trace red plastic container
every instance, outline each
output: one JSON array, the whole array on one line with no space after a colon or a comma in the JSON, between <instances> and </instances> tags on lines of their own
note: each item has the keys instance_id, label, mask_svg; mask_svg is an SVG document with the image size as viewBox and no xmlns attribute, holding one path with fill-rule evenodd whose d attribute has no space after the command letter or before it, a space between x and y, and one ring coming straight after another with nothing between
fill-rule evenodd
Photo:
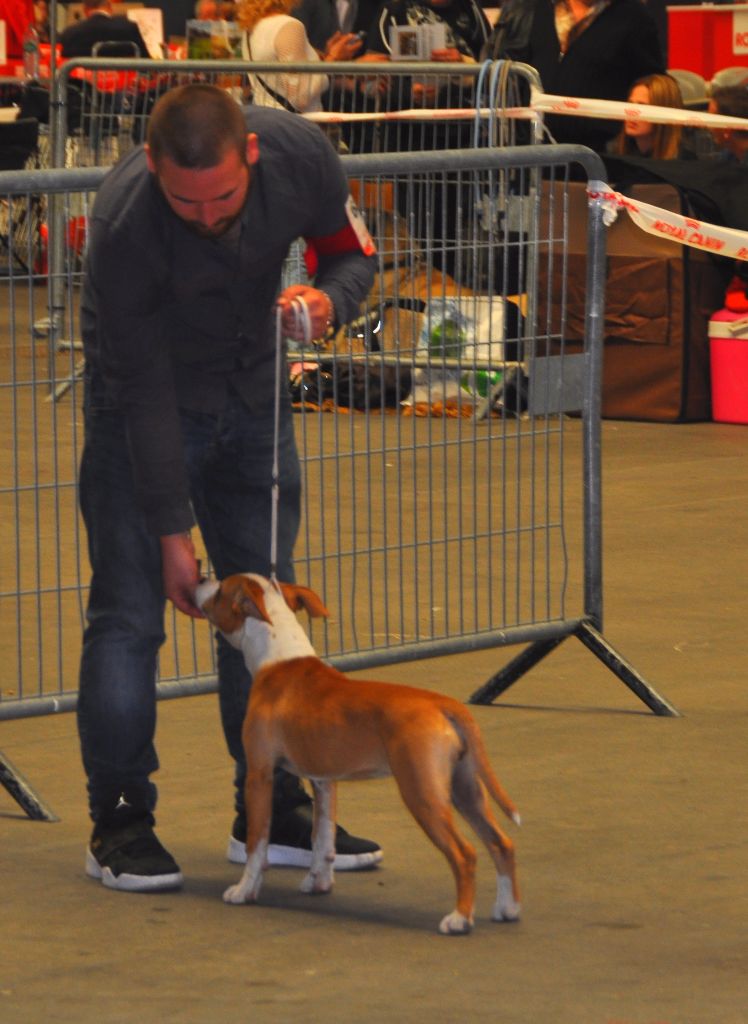
<instances>
[{"instance_id":1,"label":"red plastic container","mask_svg":"<svg viewBox=\"0 0 748 1024\"><path fill-rule=\"evenodd\" d=\"M709 324L712 401L712 419L718 422L748 424L748 315L723 309L713 315Z\"/></svg>"}]
</instances>

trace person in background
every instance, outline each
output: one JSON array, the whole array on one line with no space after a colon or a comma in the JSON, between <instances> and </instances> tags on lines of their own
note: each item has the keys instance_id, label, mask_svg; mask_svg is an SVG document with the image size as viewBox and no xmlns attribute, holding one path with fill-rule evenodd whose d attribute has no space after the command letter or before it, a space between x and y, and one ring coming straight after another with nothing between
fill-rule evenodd
<instances>
[{"instance_id":1,"label":"person in background","mask_svg":"<svg viewBox=\"0 0 748 1024\"><path fill-rule=\"evenodd\" d=\"M301 21L291 15L295 0L239 0L237 7L237 21L245 31L242 42L244 58L258 63L275 62L284 63L350 60L361 47L361 41L353 34L336 33L328 40L324 54L320 56L311 44ZM254 105L280 107L295 112L318 111L322 109L322 94L328 89L329 80L326 74L250 73Z\"/></svg>"},{"instance_id":2,"label":"person in background","mask_svg":"<svg viewBox=\"0 0 748 1024\"><path fill-rule=\"evenodd\" d=\"M624 101L635 82L647 75L665 73L665 66L656 26L645 5L638 0L506 0L484 54L492 59L504 58L526 62L537 69L545 92L554 95ZM555 142L583 144L602 152L617 132L616 121L564 116L547 116L544 122Z\"/></svg>"},{"instance_id":3,"label":"person in background","mask_svg":"<svg viewBox=\"0 0 748 1024\"><path fill-rule=\"evenodd\" d=\"M490 27L486 17L475 0L384 0L377 13L366 41L367 55L371 60L379 53L386 61L392 54L391 29L398 27L444 24L445 28L445 46L432 50L430 60L437 63L464 63L475 64L489 37ZM475 80L469 77L437 78L432 75L423 81L413 80L409 85L409 105L436 107L465 106L472 101L471 88ZM444 137L444 148L464 145L467 138L447 131ZM394 105L402 105L402 98Z\"/></svg>"},{"instance_id":4,"label":"person in background","mask_svg":"<svg viewBox=\"0 0 748 1024\"><path fill-rule=\"evenodd\" d=\"M83 7L84 17L65 28L58 39L62 47L62 56L66 58L91 56L95 46L100 43L123 44L107 46L105 56L110 57L149 57L148 50L137 23L124 16L113 16L111 0L84 0ZM137 46L137 54L132 48Z\"/></svg>"},{"instance_id":5,"label":"person in background","mask_svg":"<svg viewBox=\"0 0 748 1024\"><path fill-rule=\"evenodd\" d=\"M221 88L201 83L172 88L159 99L149 122L147 144L127 153L100 184L91 216L80 314L85 359L84 440L78 491L92 570L81 659L78 722L93 830L86 854L86 873L114 890L140 892L179 888L184 880L177 864L155 835L156 673L166 600L187 616L204 618L194 601L200 570L190 532L197 523L217 578L248 570L270 576L271 538L276 536L278 579L294 580L293 551L301 516L301 471L296 446L290 393L281 385L276 411L276 317L285 336L299 341L305 334L292 306L304 299L313 338L354 318L374 283L376 252L350 197L347 179L338 156L315 125L282 110L240 106ZM251 682L241 653L217 636L219 708L228 749L235 763L235 819L228 850L231 861L246 859L245 762L241 734ZM312 802L297 778L279 767L275 777L269 863L300 867L311 865ZM335 869L371 867L383 857L377 844L337 829ZM303 236L318 261L313 283L280 287L288 246ZM278 482L277 531L272 531L272 491L276 465Z\"/></svg>"},{"instance_id":6,"label":"person in background","mask_svg":"<svg viewBox=\"0 0 748 1024\"><path fill-rule=\"evenodd\" d=\"M707 107L709 113L748 119L748 83L735 86L714 87ZM710 133L719 151L717 158L720 162L748 166L748 130L717 128Z\"/></svg>"},{"instance_id":7,"label":"person in background","mask_svg":"<svg viewBox=\"0 0 748 1024\"><path fill-rule=\"evenodd\" d=\"M667 8L668 4L668 0L641 0L644 4L651 16L656 28L664 63L667 68L668 65L669 47L669 28Z\"/></svg>"},{"instance_id":8,"label":"person in background","mask_svg":"<svg viewBox=\"0 0 748 1024\"><path fill-rule=\"evenodd\" d=\"M49 5L47 0L35 0L33 7L33 14L34 26L40 43L50 43L50 34Z\"/></svg>"},{"instance_id":9,"label":"person in background","mask_svg":"<svg viewBox=\"0 0 748 1024\"><path fill-rule=\"evenodd\" d=\"M444 25L444 45L431 51L429 63L475 64L490 32L488 20L475 0L383 0L367 38L367 58L390 60L392 52L391 30L398 27ZM449 179L429 184L415 180L411 186L396 185L395 196L399 211L404 217L409 208L415 212L409 227L413 238L430 248L434 266L452 277L459 278L459 246L455 244L458 226L467 231L469 214L462 219L464 211L474 209L474 198L465 182ZM421 76L393 76L386 102L390 109L427 108L462 108L475 104L475 76L458 74L435 74L432 66ZM472 126L469 122L441 119L432 124L424 122L427 133L422 144L434 150L461 149L472 146ZM376 127L365 147L387 151L406 151L414 145L410 125L395 122Z\"/></svg>"},{"instance_id":10,"label":"person in background","mask_svg":"<svg viewBox=\"0 0 748 1024\"><path fill-rule=\"evenodd\" d=\"M378 7L378 0L299 0L292 13L304 24L310 42L320 53L324 53L328 42L336 33L355 33L365 39L371 26ZM358 50L356 56L361 56L362 50Z\"/></svg>"},{"instance_id":11,"label":"person in background","mask_svg":"<svg viewBox=\"0 0 748 1024\"><path fill-rule=\"evenodd\" d=\"M443 23L446 28L446 47L431 53L432 61L453 63L458 62L475 63L487 42L491 28L483 11L474 0L385 0L378 9L367 39L368 53L377 52L389 57L391 52L390 29L396 26L401 26Z\"/></svg>"},{"instance_id":12,"label":"person in background","mask_svg":"<svg viewBox=\"0 0 748 1024\"><path fill-rule=\"evenodd\" d=\"M744 179L748 170L748 81L739 85L716 87L712 90L708 105L708 113L747 119L747 129L717 128L710 130L717 152L706 157L704 161L713 161L713 166ZM748 262L736 259L732 266L733 275L726 288L725 306L733 312L748 314ZM723 187L727 192L729 185L723 181ZM748 189L743 190L743 202Z\"/></svg>"},{"instance_id":13,"label":"person in background","mask_svg":"<svg viewBox=\"0 0 748 1024\"><path fill-rule=\"evenodd\" d=\"M195 6L195 19L212 21L219 20L233 22L236 17L236 3L232 2L217 2L217 0L198 0Z\"/></svg>"},{"instance_id":14,"label":"person in background","mask_svg":"<svg viewBox=\"0 0 748 1024\"><path fill-rule=\"evenodd\" d=\"M665 160L678 159L686 155L682 145L683 130L680 125L657 124L643 120L626 119L619 133L609 147L609 152L618 155L633 155ZM634 84L627 98L630 103L637 105L651 105L683 109L682 97L677 82L667 74L657 74L643 77Z\"/></svg>"}]
</instances>

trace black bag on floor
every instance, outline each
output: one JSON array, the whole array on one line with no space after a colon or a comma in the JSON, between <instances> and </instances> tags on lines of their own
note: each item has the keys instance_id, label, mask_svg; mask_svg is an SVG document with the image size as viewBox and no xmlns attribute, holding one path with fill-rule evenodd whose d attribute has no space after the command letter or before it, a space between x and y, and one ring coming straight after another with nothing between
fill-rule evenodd
<instances>
[{"instance_id":1,"label":"black bag on floor","mask_svg":"<svg viewBox=\"0 0 748 1024\"><path fill-rule=\"evenodd\" d=\"M385 365L376 361L323 361L314 369L306 370L291 380L291 393L293 402L310 402L318 405L329 399L338 407L362 410L382 408L397 408L411 391L411 368L405 365Z\"/></svg>"}]
</instances>

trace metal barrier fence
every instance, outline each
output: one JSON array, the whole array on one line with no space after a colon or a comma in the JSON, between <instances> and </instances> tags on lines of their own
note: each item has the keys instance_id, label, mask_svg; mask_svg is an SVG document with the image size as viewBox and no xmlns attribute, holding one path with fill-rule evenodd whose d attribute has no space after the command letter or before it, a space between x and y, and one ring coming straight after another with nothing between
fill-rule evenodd
<instances>
[{"instance_id":1,"label":"metal barrier fence","mask_svg":"<svg viewBox=\"0 0 748 1024\"><path fill-rule=\"evenodd\" d=\"M320 63L285 64L236 61L166 61L95 59L69 60L57 74L52 105L52 166L109 166L144 139L149 115L159 97L175 86L197 81L216 84L232 92L240 102L251 102L264 83L276 92L290 92L299 110L321 118L335 145L344 153L416 152L540 141L541 122L521 122L506 116L507 109L521 106L529 96L529 84L541 88L538 76L530 66L505 61L487 62L481 65L400 62L375 64L325 62L323 75ZM477 109L487 112L478 122L470 114Z\"/></svg>"},{"instance_id":2,"label":"metal barrier fence","mask_svg":"<svg viewBox=\"0 0 748 1024\"><path fill-rule=\"evenodd\" d=\"M305 479L303 523L296 554L297 576L325 596L332 618L311 631L318 652L345 670L525 642L530 645L471 698L488 703L569 635L579 636L656 714L677 714L603 638L602 627L600 396L604 294L604 229L600 201L590 201L585 352L575 357L564 352L569 168L577 160L594 180L602 177L600 159L582 147L522 147L518 149L344 157L351 186L378 244L378 276L360 317L323 348L289 353L289 379L297 404L296 426ZM76 506L76 471L81 443L77 301L86 213L104 171L91 169L0 174L0 199L6 219L45 203L59 202L67 228L58 282L16 249L6 221L7 267L0 283L5 295L0 308L0 429L8 440L0 452L0 506L4 526L0 564L0 719L73 709L88 573L84 539ZM214 690L213 642L205 625L172 613L160 663L160 697ZM63 319L50 335L51 296L62 289L66 297ZM302 279L300 249L290 255L285 280ZM569 454L582 448L582 472L569 475Z\"/></svg>"}]
</instances>

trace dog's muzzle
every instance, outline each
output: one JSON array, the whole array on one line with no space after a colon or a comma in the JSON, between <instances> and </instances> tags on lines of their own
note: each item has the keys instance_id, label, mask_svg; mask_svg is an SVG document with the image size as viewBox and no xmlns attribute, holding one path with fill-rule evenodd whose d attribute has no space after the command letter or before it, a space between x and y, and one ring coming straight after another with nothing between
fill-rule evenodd
<instances>
[{"instance_id":1,"label":"dog's muzzle","mask_svg":"<svg viewBox=\"0 0 748 1024\"><path fill-rule=\"evenodd\" d=\"M198 607L202 609L206 601L216 594L220 587L219 581L214 580L204 580L199 583L195 589L195 602Z\"/></svg>"}]
</instances>

